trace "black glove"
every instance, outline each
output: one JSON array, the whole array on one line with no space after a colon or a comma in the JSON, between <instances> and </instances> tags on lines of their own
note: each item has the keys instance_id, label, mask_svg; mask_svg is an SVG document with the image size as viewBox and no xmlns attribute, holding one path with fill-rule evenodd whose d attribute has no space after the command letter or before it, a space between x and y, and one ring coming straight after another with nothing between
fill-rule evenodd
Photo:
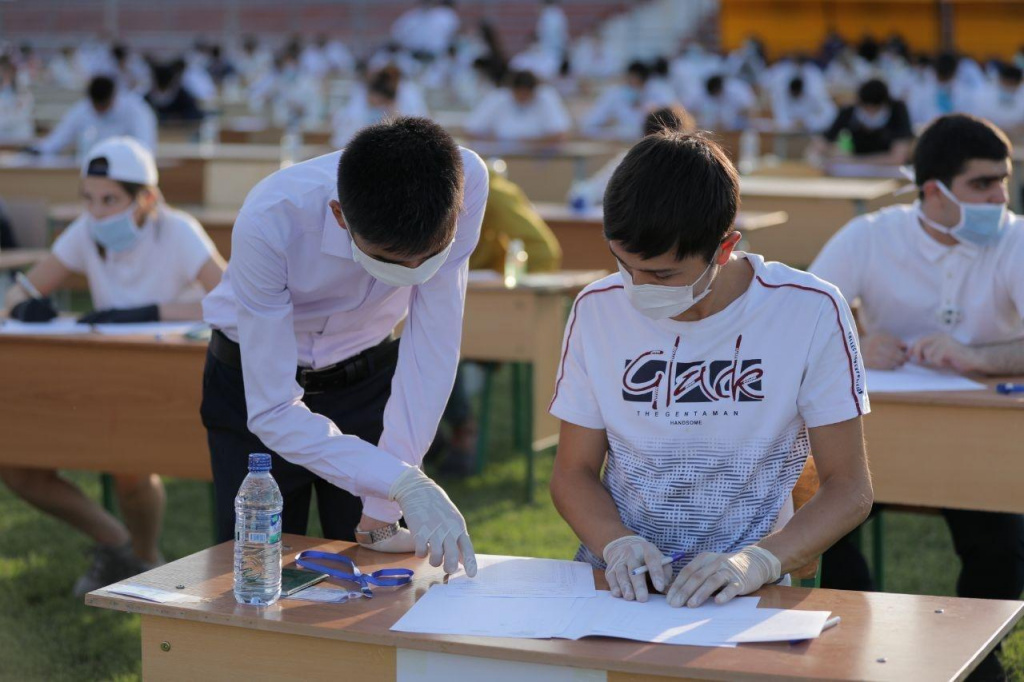
<instances>
[{"instance_id":1,"label":"black glove","mask_svg":"<svg viewBox=\"0 0 1024 682\"><path fill-rule=\"evenodd\" d=\"M155 304L135 308L121 309L110 309L94 311L79 318L78 322L88 324L113 323L131 323L154 322L159 321L159 307Z\"/></svg>"},{"instance_id":2,"label":"black glove","mask_svg":"<svg viewBox=\"0 0 1024 682\"><path fill-rule=\"evenodd\" d=\"M57 317L57 313L53 307L49 298L31 298L20 303L14 306L10 312L10 318L26 322L47 322Z\"/></svg>"}]
</instances>

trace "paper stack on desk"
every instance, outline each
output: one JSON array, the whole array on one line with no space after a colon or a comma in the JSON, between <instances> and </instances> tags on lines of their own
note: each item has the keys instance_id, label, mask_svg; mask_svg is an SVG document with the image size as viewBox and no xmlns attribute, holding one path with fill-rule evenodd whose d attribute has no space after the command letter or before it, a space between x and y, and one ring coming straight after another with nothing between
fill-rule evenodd
<instances>
[{"instance_id":1,"label":"paper stack on desk","mask_svg":"<svg viewBox=\"0 0 1024 682\"><path fill-rule=\"evenodd\" d=\"M589 636L607 636L646 642L685 645L733 647L740 643L787 641L817 638L830 614L826 612L757 608L758 597L739 597L724 605L707 604L697 608L671 608L662 594L652 594L646 603L626 601L594 588L592 568L587 564L546 559L479 556L480 570L473 580L457 574L445 585L434 585L391 629L396 631L431 634L492 636L497 637L578 639Z\"/></svg>"}]
</instances>

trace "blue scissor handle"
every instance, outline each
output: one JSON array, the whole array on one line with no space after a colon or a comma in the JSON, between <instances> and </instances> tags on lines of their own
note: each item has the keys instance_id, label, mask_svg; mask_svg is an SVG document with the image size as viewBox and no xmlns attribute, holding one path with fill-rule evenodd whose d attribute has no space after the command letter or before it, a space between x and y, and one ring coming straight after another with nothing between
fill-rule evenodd
<instances>
[{"instance_id":1,"label":"blue scissor handle","mask_svg":"<svg viewBox=\"0 0 1024 682\"><path fill-rule=\"evenodd\" d=\"M398 568L380 569L371 573L364 573L357 567L352 559L341 554L325 552L314 550L306 550L297 554L295 558L296 564L303 568L310 570L318 571L339 579L359 584L363 593L367 596L373 597L369 585L382 586L400 586L410 583L414 573L411 569ZM321 559L332 562L344 564L350 567L353 572L349 573L325 566L309 559Z\"/></svg>"}]
</instances>

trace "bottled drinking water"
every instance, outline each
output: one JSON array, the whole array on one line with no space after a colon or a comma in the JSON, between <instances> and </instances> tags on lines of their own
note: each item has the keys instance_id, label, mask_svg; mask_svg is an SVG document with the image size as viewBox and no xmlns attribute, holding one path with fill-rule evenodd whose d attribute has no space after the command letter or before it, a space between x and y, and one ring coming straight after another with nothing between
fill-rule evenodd
<instances>
[{"instance_id":1,"label":"bottled drinking water","mask_svg":"<svg viewBox=\"0 0 1024 682\"><path fill-rule=\"evenodd\" d=\"M282 556L281 543L281 521L284 498L270 473L271 465L270 454L249 454L249 473L243 482L235 499L234 595L239 603L263 606L274 603L280 597Z\"/></svg>"}]
</instances>

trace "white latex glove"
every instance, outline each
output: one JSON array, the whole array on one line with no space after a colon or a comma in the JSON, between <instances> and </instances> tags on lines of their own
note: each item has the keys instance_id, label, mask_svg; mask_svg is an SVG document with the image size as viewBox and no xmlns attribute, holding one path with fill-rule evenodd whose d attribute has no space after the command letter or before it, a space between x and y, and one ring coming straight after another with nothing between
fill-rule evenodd
<instances>
[{"instance_id":1,"label":"white latex glove","mask_svg":"<svg viewBox=\"0 0 1024 682\"><path fill-rule=\"evenodd\" d=\"M662 566L663 554L655 545L637 535L620 537L608 543L602 553L606 565L605 576L613 596L646 603L648 597L647 574L631 575L633 569L646 565L655 588L660 592L664 591L671 573L671 565Z\"/></svg>"},{"instance_id":2,"label":"white latex glove","mask_svg":"<svg viewBox=\"0 0 1024 682\"><path fill-rule=\"evenodd\" d=\"M411 467L395 480L389 492L389 498L399 503L414 540L414 548L417 556L424 557L429 553L429 561L432 566L439 566L443 563L445 572L450 574L457 571L460 558L468 576L475 576L477 569L475 555L464 518L443 490L418 468Z\"/></svg>"},{"instance_id":3,"label":"white latex glove","mask_svg":"<svg viewBox=\"0 0 1024 682\"><path fill-rule=\"evenodd\" d=\"M669 605L675 607L686 605L692 607L700 606L716 591L721 590L715 598L717 604L726 603L736 596L748 594L769 583L777 581L781 575L781 563L770 551L756 545L751 545L734 554L703 553L699 555L679 573L667 595Z\"/></svg>"},{"instance_id":4,"label":"white latex glove","mask_svg":"<svg viewBox=\"0 0 1024 682\"><path fill-rule=\"evenodd\" d=\"M399 528L398 533L389 537L374 543L369 543L359 542L360 546L375 551L387 553L410 553L414 551L415 547L415 541L411 532L406 528Z\"/></svg>"}]
</instances>

